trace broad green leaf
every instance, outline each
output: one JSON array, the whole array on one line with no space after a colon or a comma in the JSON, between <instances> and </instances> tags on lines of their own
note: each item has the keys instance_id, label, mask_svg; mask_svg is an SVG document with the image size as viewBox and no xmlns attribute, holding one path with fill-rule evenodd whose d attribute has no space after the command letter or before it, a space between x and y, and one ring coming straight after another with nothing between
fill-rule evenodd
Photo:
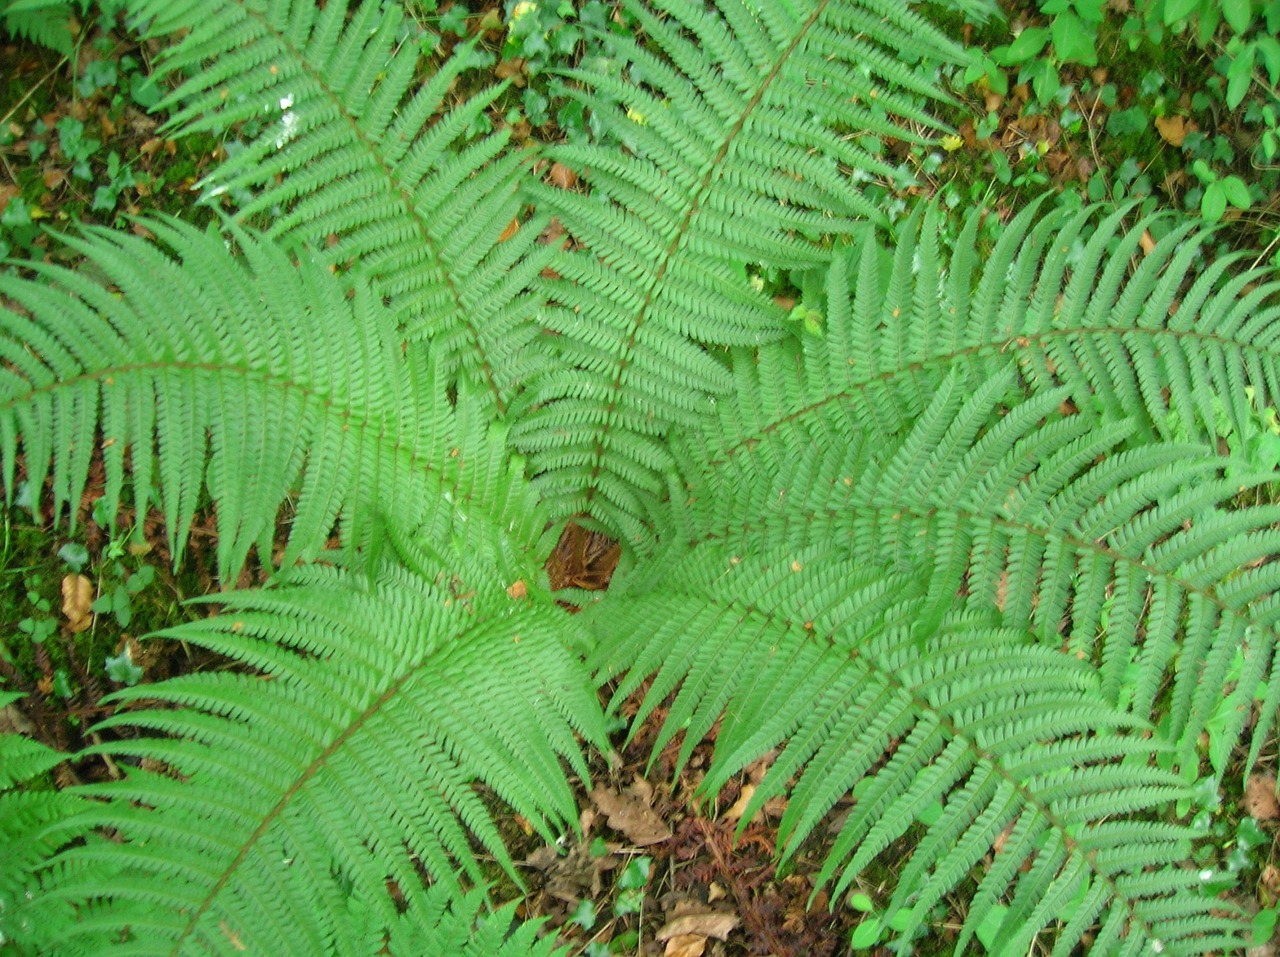
<instances>
[{"instance_id":1,"label":"broad green leaf","mask_svg":"<svg viewBox=\"0 0 1280 957\"><path fill-rule=\"evenodd\" d=\"M1164 21L1166 25L1172 24L1184 19L1196 11L1199 6L1199 0L1167 0L1165 7Z\"/></svg>"},{"instance_id":2,"label":"broad green leaf","mask_svg":"<svg viewBox=\"0 0 1280 957\"><path fill-rule=\"evenodd\" d=\"M1017 65L1025 62L1040 53L1049 39L1049 31L1044 28L1027 28L1021 32L1007 48L1002 57L997 58L1006 65Z\"/></svg>"},{"instance_id":3,"label":"broad green leaf","mask_svg":"<svg viewBox=\"0 0 1280 957\"><path fill-rule=\"evenodd\" d=\"M1220 181L1215 181L1206 187L1201 204L1201 214L1209 223L1215 223L1219 221L1226 209L1227 201L1224 189Z\"/></svg>"},{"instance_id":4,"label":"broad green leaf","mask_svg":"<svg viewBox=\"0 0 1280 957\"><path fill-rule=\"evenodd\" d=\"M861 949L867 949L872 947L880 940L882 933L882 923L878 917L868 917L855 928L850 937L850 946L855 952Z\"/></svg>"},{"instance_id":5,"label":"broad green leaf","mask_svg":"<svg viewBox=\"0 0 1280 957\"><path fill-rule=\"evenodd\" d=\"M1247 186L1243 180L1236 176L1226 176L1220 182L1224 195L1228 202L1240 209L1248 209L1253 203Z\"/></svg>"},{"instance_id":6,"label":"broad green leaf","mask_svg":"<svg viewBox=\"0 0 1280 957\"><path fill-rule=\"evenodd\" d=\"M1227 22L1236 33L1244 33L1248 28L1252 17L1251 0L1222 0L1222 13Z\"/></svg>"},{"instance_id":7,"label":"broad green leaf","mask_svg":"<svg viewBox=\"0 0 1280 957\"><path fill-rule=\"evenodd\" d=\"M1095 45L1095 30L1089 27L1078 17L1071 13L1060 13L1054 20L1051 27L1053 45L1059 59L1065 62L1072 62L1088 65L1095 65L1097 61Z\"/></svg>"},{"instance_id":8,"label":"broad green leaf","mask_svg":"<svg viewBox=\"0 0 1280 957\"><path fill-rule=\"evenodd\" d=\"M1255 56L1255 47L1249 44L1231 64L1227 74L1228 82L1226 100L1227 106L1233 109L1239 105L1243 100L1253 82L1252 74Z\"/></svg>"}]
</instances>

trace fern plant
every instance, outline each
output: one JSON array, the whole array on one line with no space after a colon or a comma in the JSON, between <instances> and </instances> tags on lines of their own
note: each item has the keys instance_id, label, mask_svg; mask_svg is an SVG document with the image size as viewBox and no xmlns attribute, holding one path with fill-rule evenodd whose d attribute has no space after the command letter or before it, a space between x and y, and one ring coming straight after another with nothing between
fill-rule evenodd
<instances>
[{"instance_id":1,"label":"fern plant","mask_svg":"<svg viewBox=\"0 0 1280 957\"><path fill-rule=\"evenodd\" d=\"M895 951L906 955L934 931L940 909L963 899L955 950L1018 954L1048 939L1055 954L1196 954L1238 946L1243 928L1231 903L1206 896L1188 860L1198 834L1173 813L1204 773L1200 735L1212 718L1228 738L1243 735L1254 686L1266 687L1249 759L1257 759L1278 704L1279 506L1241 504L1276 478L1248 443L1280 390L1276 279L1228 257L1209 263L1196 228L1112 209L1020 214L980 260L976 210L947 244L944 213L928 205L890 234L858 182L892 173L853 142L930 126L936 65L963 55L924 21L889 0L630 2L645 42L613 38L626 78L570 74L584 105L633 149L550 149L586 177L582 194L538 184L541 155L469 131L501 88L446 105L472 54L465 45L418 87L419 53L396 5L286 0L136 0L131 22L168 37L172 128L227 131L254 117L261 132L211 176L208 195L249 197L216 233L169 221L144 223L154 241L94 229L66 238L84 269L29 263L0 282L0 467L10 497L20 476L74 516L99 450L108 516L123 497L163 513L176 557L200 507L216 514L219 570L229 580L253 552L278 569L270 588L215 596L218 614L164 633L239 661L237 673L191 675L121 691L100 746L132 768L123 780L51 793L28 787L0 795L0 834L17 849L0 867L0 933L24 954L217 954L552 953L533 922L511 931L511 909L485 914L486 857L520 881L479 782L551 840L576 825L571 775L585 779L589 749L608 750L606 711L644 689L632 733L666 704L656 750L678 741L680 762L719 723L706 797L767 751L780 749L752 804L785 794L781 856L791 860L837 804L850 805L816 876L837 902L869 866L894 867ZM555 602L541 565L570 517L619 537L627 556L608 593L571 616ZM4 788L30 781L63 757L3 738ZM754 281L762 269L791 271L804 292L797 325ZM554 216L569 241L538 241Z\"/></svg>"}]
</instances>

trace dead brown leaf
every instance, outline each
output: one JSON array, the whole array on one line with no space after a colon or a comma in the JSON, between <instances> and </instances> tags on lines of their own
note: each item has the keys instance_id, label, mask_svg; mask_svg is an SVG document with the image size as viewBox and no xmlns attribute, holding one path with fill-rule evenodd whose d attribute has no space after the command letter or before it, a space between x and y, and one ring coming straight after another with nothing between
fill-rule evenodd
<instances>
[{"instance_id":1,"label":"dead brown leaf","mask_svg":"<svg viewBox=\"0 0 1280 957\"><path fill-rule=\"evenodd\" d=\"M1175 147L1182 147L1188 131L1184 117L1179 116L1155 117L1154 124L1159 134L1166 142Z\"/></svg>"},{"instance_id":2,"label":"dead brown leaf","mask_svg":"<svg viewBox=\"0 0 1280 957\"><path fill-rule=\"evenodd\" d=\"M667 940L664 953L665 957L701 957L705 950L706 942L706 937L695 935L681 935Z\"/></svg>"},{"instance_id":3,"label":"dead brown leaf","mask_svg":"<svg viewBox=\"0 0 1280 957\"><path fill-rule=\"evenodd\" d=\"M511 79L516 87L522 88L527 85L528 80L525 68L525 61L519 57L513 59L500 61L494 69L494 75L499 79Z\"/></svg>"},{"instance_id":4,"label":"dead brown leaf","mask_svg":"<svg viewBox=\"0 0 1280 957\"><path fill-rule=\"evenodd\" d=\"M738 799L723 815L723 819L729 821L739 821L745 813L750 802L754 795L756 789L755 785L747 783L742 786ZM748 823L755 822L761 815L762 809L758 809Z\"/></svg>"},{"instance_id":5,"label":"dead brown leaf","mask_svg":"<svg viewBox=\"0 0 1280 957\"><path fill-rule=\"evenodd\" d=\"M526 597L528 591L526 583L522 579L518 579L505 590L512 599L518 600Z\"/></svg>"},{"instance_id":6,"label":"dead brown leaf","mask_svg":"<svg viewBox=\"0 0 1280 957\"><path fill-rule=\"evenodd\" d=\"M1269 891L1272 899L1280 898L1280 869L1274 865L1268 864L1263 869L1260 876L1260 884Z\"/></svg>"},{"instance_id":7,"label":"dead brown leaf","mask_svg":"<svg viewBox=\"0 0 1280 957\"><path fill-rule=\"evenodd\" d=\"M722 941L727 940L729 933L738 927L741 921L737 915L731 913L707 910L681 914L673 917L658 931L656 936L659 941L669 940L677 937L696 936L703 938L712 937Z\"/></svg>"},{"instance_id":8,"label":"dead brown leaf","mask_svg":"<svg viewBox=\"0 0 1280 957\"><path fill-rule=\"evenodd\" d=\"M654 789L651 783L639 775L635 775L632 785L628 787L624 793L636 799L646 805L651 805L654 797Z\"/></svg>"},{"instance_id":9,"label":"dead brown leaf","mask_svg":"<svg viewBox=\"0 0 1280 957\"><path fill-rule=\"evenodd\" d=\"M549 896L574 906L585 897L595 898L602 892L603 884L602 873L617 866L620 858L611 853L601 857L594 856L588 844L576 844L565 854L551 844L536 850L526 858L525 863L543 872L545 879L543 889Z\"/></svg>"},{"instance_id":10,"label":"dead brown leaf","mask_svg":"<svg viewBox=\"0 0 1280 957\"><path fill-rule=\"evenodd\" d=\"M68 628L72 634L79 633L88 629L92 623L93 584L86 576L70 573L62 578L61 589L63 599L62 611L68 622Z\"/></svg>"},{"instance_id":11,"label":"dead brown leaf","mask_svg":"<svg viewBox=\"0 0 1280 957\"><path fill-rule=\"evenodd\" d=\"M578 174L573 170L559 162L554 162L549 171L549 178L552 184L561 189L569 189L576 185L578 178Z\"/></svg>"},{"instance_id":12,"label":"dead brown leaf","mask_svg":"<svg viewBox=\"0 0 1280 957\"><path fill-rule=\"evenodd\" d=\"M1265 821L1280 819L1280 805L1277 801L1276 792L1277 780L1274 774L1254 773L1248 778L1244 791L1244 807L1248 814L1256 820Z\"/></svg>"},{"instance_id":13,"label":"dead brown leaf","mask_svg":"<svg viewBox=\"0 0 1280 957\"><path fill-rule=\"evenodd\" d=\"M35 726L15 705L11 704L0 710L0 733L6 734L15 733L31 736L35 735Z\"/></svg>"},{"instance_id":14,"label":"dead brown leaf","mask_svg":"<svg viewBox=\"0 0 1280 957\"><path fill-rule=\"evenodd\" d=\"M652 791L642 779L637 779L637 785L633 785L630 793L620 793L599 787L592 791L590 796L598 809L606 815L609 826L622 833L636 846L646 846L659 843L672 837L672 831L649 805Z\"/></svg>"}]
</instances>

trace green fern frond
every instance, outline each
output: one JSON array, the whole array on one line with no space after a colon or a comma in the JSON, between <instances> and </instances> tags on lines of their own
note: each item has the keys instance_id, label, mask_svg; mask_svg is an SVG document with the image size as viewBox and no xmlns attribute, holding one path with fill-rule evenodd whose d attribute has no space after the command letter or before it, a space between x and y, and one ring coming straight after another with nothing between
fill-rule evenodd
<instances>
[{"instance_id":1,"label":"green fern frond","mask_svg":"<svg viewBox=\"0 0 1280 957\"><path fill-rule=\"evenodd\" d=\"M859 388L812 403L813 383L827 381L840 345L820 347L779 346L755 363L740 363L738 402L726 403L719 424L685 455L689 462L714 462L691 479L695 529L728 542L757 529L784 530L807 541L827 537L852 542L868 561L889 567L927 565L931 573L927 607L943 614L959 593L1001 614L1005 621L1098 664L1106 700L1146 718L1159 709L1166 716L1161 730L1194 766L1198 736L1216 709L1225 686L1247 687L1267 675L1280 633L1280 564L1272 560L1280 545L1280 506L1238 507L1240 487L1271 482L1275 474L1227 475L1218 453L1194 444L1155 440L1129 447L1137 431L1133 421L1062 412L1068 387L1025 395L1013 357L1005 357L1002 375L991 361L979 386L957 373L940 383L909 433L890 440L866 422L883 423L894 389L870 397ZM1246 708L1227 722L1245 720Z\"/></svg>"},{"instance_id":2,"label":"green fern frond","mask_svg":"<svg viewBox=\"0 0 1280 957\"><path fill-rule=\"evenodd\" d=\"M0 738L0 845L5 851L0 857L0 947L18 946L33 933L34 929L47 921L70 919L70 913L51 906L39 893L37 870L64 842L83 836L87 828L73 823L86 804L82 799L64 791L55 791L38 780L68 757L19 734L2 734ZM18 694L0 692L0 713L22 697Z\"/></svg>"},{"instance_id":3,"label":"green fern frond","mask_svg":"<svg viewBox=\"0 0 1280 957\"><path fill-rule=\"evenodd\" d=\"M1107 698L1149 716L1167 677L1175 680L1165 731L1191 751L1225 683L1247 684L1267 674L1277 637L1277 507L1238 508L1239 492L1274 481L1275 473L1246 454L1280 382L1280 286L1259 272L1228 279L1230 261L1216 261L1189 279L1201 247L1192 225L1175 229L1134 264L1144 230L1161 228L1158 218L1124 231L1125 209L1097 221L1098 210L1017 218L979 271L975 254L979 215L968 218L948 263L938 247L939 211L931 208L909 226L892 254L866 234L831 265L822 300L809 305L823 315L821 331L737 365L739 402L722 403L720 426L686 458L715 464L699 484L711 498L730 487L753 500L719 504L723 515L768 515L779 511L751 473L776 474L790 501L808 495L809 518L839 535L855 530L889 561L924 546L930 552L938 608L961 586L1000 608L1008 621L1098 660ZM958 408L966 375L1000 407L1004 420L976 441L978 419L959 433L941 409ZM910 435L892 463L855 455L867 435L898 436ZM1235 451L1223 458L1215 444L1229 435ZM846 482L847 497L831 498L837 477ZM812 445L827 449L827 459L814 459Z\"/></svg>"},{"instance_id":4,"label":"green fern frond","mask_svg":"<svg viewBox=\"0 0 1280 957\"><path fill-rule=\"evenodd\" d=\"M898 119L938 128L920 102L941 97L925 66L904 64L903 52L933 62L955 60L960 52L901 3L836 1L749 4L728 0L715 5L670 2L626 4L647 42L614 37L614 57L645 78L643 84L601 74L567 73L584 87L577 95L585 107L636 155L623 157L609 147L563 147L552 155L583 174L591 194L535 189L537 205L553 212L585 250L561 254L553 265L562 280L549 286L558 306L543 317L561 357L560 365L530 382L525 414L512 433L518 447L527 452L557 515L590 514L635 543L650 541L653 504L665 489L664 473L671 461L663 440L669 429L694 428L732 381L719 347L760 343L780 334L782 311L751 285L743 263L793 267L822 264L829 254L815 238L849 232L860 218L879 216L875 206L850 186L853 175L894 177L895 171L857 145L855 136L906 135Z\"/></svg>"},{"instance_id":5,"label":"green fern frond","mask_svg":"<svg viewBox=\"0 0 1280 957\"><path fill-rule=\"evenodd\" d=\"M806 304L823 315L822 341L810 339L812 392L800 398L804 415L824 416L828 405L846 403L856 391L864 426L894 433L924 410L936 386L957 368L971 369L978 379L1014 360L1027 387L1039 390L1068 385L1075 403L1114 418L1130 418L1141 436L1212 443L1230 433L1247 434L1260 409L1280 403L1280 283L1264 269L1239 269L1242 255L1225 256L1207 263L1209 231L1159 215L1131 223L1133 208L1060 210L1041 216L1036 203L1009 222L980 265L977 254L982 211L967 215L949 253L941 245L943 210L927 205L900 229L892 252L882 247L868 227L834 260L820 301ZM1144 250L1152 234L1162 237Z\"/></svg>"},{"instance_id":6,"label":"green fern frond","mask_svg":"<svg viewBox=\"0 0 1280 957\"><path fill-rule=\"evenodd\" d=\"M424 545L396 542L406 565L386 564L371 584L366 576L319 565L286 574L282 587L222 597L222 614L164 633L234 658L253 673L194 674L117 693L120 705L163 704L120 714L100 724L100 732L127 726L147 733L89 750L112 752L121 764L157 763L165 772L132 770L124 780L77 789L99 800L79 818L117 836L68 848L47 874L44 897L76 903L82 919L48 932L59 954L333 953L353 892L374 910L380 930L391 926L400 910L430 905L424 877L452 889L486 880L477 846L519 881L491 812L472 785L482 782L551 841L578 817L562 761L584 778L587 772L577 734L599 747L607 740L589 675L562 642L575 631L549 597L535 589L514 599L495 566L474 554L452 554L442 562Z\"/></svg>"},{"instance_id":7,"label":"green fern frond","mask_svg":"<svg viewBox=\"0 0 1280 957\"><path fill-rule=\"evenodd\" d=\"M684 733L681 762L718 720L715 756L701 789L708 796L770 748L785 744L744 811L744 823L772 796L789 796L779 830L784 860L794 855L827 813L850 795L855 800L816 881L833 881L836 898L877 858L906 862L885 912L897 915L898 953L911 953L913 938L928 932L936 905L959 889L972 897L956 950L959 954L990 915L1004 913L998 936L1003 954L1021 953L1048 928L1057 932L1056 953L1068 953L1099 923L1100 953L1196 954L1237 944L1238 923L1216 899L1199 893L1199 873L1183 868L1194 832L1152 817L1186 791L1178 777L1153 766L1162 745L1144 737L1144 723L1107 703L1088 664L975 613L949 615L931 634L920 631L928 613L925 573L875 574L864 556L831 538L801 546L795 537L758 533L726 546L719 541L693 548L655 581L617 595L593 621L600 645L591 662L605 678L621 675L615 703L651 677L636 723L672 694L654 756L678 733Z\"/></svg>"},{"instance_id":8,"label":"green fern frond","mask_svg":"<svg viewBox=\"0 0 1280 957\"><path fill-rule=\"evenodd\" d=\"M105 497L113 512L129 475L139 516L154 502L164 513L175 560L206 492L217 510L219 566L225 577L235 572L255 545L268 562L282 502L293 505L285 563L320 552L338 521L349 551L376 549L384 523L412 528L433 520L435 509L503 532L481 537L504 548L512 579L536 574L535 546L545 533L546 519L503 452L503 435L492 433L473 388L462 388L455 409L447 394L449 379L417 350L403 350L391 316L365 283L346 284L313 258L296 262L277 246L241 230L231 233L244 258L234 258L221 237L174 223L146 223L173 255L139 239L97 230L67 243L97 264L110 286L60 267L33 265L49 283L0 276L0 292L28 313L0 311L0 460L7 492L13 494L20 443L31 489L38 491L51 471L54 515L69 503L73 521L96 445L106 467Z\"/></svg>"},{"instance_id":9,"label":"green fern frond","mask_svg":"<svg viewBox=\"0 0 1280 957\"><path fill-rule=\"evenodd\" d=\"M377 957L381 954L406 955L458 955L462 957L569 957L569 948L556 948L554 934L538 941L537 933L542 921L515 923L515 903L508 905L490 914L481 914L486 902L483 891L477 890L459 898L451 898L433 888L428 894L425 906L408 911L396 922L384 945L381 933L375 934L372 941L376 946L363 957Z\"/></svg>"},{"instance_id":10,"label":"green fern frond","mask_svg":"<svg viewBox=\"0 0 1280 957\"><path fill-rule=\"evenodd\" d=\"M1155 754L1197 772L1200 734L1214 716L1235 741L1249 709L1221 709L1224 687L1251 690L1269 669L1276 642L1280 507L1236 508L1237 481L1223 476L1223 459L1200 445L1155 440L1129 447L1135 423L1063 410L1069 388L1029 392L1012 357L977 381L953 370L904 434L866 427L877 418L859 389L816 407L802 400L846 358L832 336L737 356L737 394L714 422L676 446L685 467L678 543L595 613L598 647L590 662L605 679L620 675L615 702L649 682L637 723L670 697L657 749L684 732L680 761L721 720L707 794L769 749L787 742L748 810L788 789L784 855L792 855L836 802L851 792L857 801L821 873L842 890L879 855L901 853L900 841L936 801L944 809L912 851L887 910L910 913L903 951L939 901L962 884L1001 839L990 871L977 879L965 939L991 914L1005 913L1000 936L1015 953L1065 912L1057 952L1067 953L1086 932L1110 942L1100 953L1139 953L1146 945L1189 954L1224 945L1232 926L1182 866L1192 834L1153 822L1180 780L1153 768ZM1153 712L1162 721L1149 741L1140 739Z\"/></svg>"},{"instance_id":11,"label":"green fern frond","mask_svg":"<svg viewBox=\"0 0 1280 957\"><path fill-rule=\"evenodd\" d=\"M189 31L162 59L161 74L187 77L159 107L174 109L168 129L225 133L248 123L258 131L209 176L205 195L242 197L239 216L251 222L266 218L272 237L313 245L336 268L357 267L389 301L397 323L409 339L429 338L442 368L462 367L482 384L493 406L502 411L521 381L539 369L544 353L534 346L539 330L530 320L540 304L527 292L552 250L535 244L544 220L536 219L505 241L501 238L522 207L516 191L528 160L509 148L505 131L470 141L468 132L503 89L498 85L446 111L446 99L472 59L460 49L423 84L419 77L419 48L398 4L260 0L254 2L141 0L131 6L135 16L152 20L152 34Z\"/></svg>"},{"instance_id":12,"label":"green fern frond","mask_svg":"<svg viewBox=\"0 0 1280 957\"><path fill-rule=\"evenodd\" d=\"M12 36L25 38L63 55L69 57L74 53L75 37L71 30L72 5L62 0L3 0L0 4L0 25Z\"/></svg>"}]
</instances>

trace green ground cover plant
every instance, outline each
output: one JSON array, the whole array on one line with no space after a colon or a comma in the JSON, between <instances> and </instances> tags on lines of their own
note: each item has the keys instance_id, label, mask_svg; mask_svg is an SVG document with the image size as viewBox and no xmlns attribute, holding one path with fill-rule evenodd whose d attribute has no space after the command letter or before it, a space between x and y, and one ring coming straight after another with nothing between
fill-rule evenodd
<instances>
[{"instance_id":1,"label":"green ground cover plant","mask_svg":"<svg viewBox=\"0 0 1280 957\"><path fill-rule=\"evenodd\" d=\"M980 191L984 178L997 193L1016 193L1018 207L1050 185L1060 189L1059 202L1135 200L1148 212L1160 207L1197 212L1209 223L1230 223L1219 244L1224 248L1262 248L1275 264L1280 235L1276 198L1280 177L1280 145L1275 118L1280 114L1280 4L1147 0L1119 5L1090 0L1042 0L1010 7L1004 16L989 10L968 11L960 25L975 41L974 56L958 77L958 87L979 115L946 144L951 161L938 156L927 173L945 180L973 154L990 165L989 173L959 177Z\"/></svg>"},{"instance_id":2,"label":"green ground cover plant","mask_svg":"<svg viewBox=\"0 0 1280 957\"><path fill-rule=\"evenodd\" d=\"M633 0L613 24L527 7L508 50L560 80L583 125L564 145L516 147L518 118L492 129L490 106L537 112L515 83L471 89L479 40L439 46L449 26L423 5L264 0L136 0L121 7L129 27L161 44L168 132L232 143L203 186L211 224L156 217L60 234L62 255L21 259L0 280L0 470L8 496L72 521L90 489L95 521L118 545L94 609L123 627L151 579L131 562L120 514L164 516L169 557L180 565L197 515L212 511L222 583L251 563L273 571L266 587L210 592L217 612L157 634L235 661L238 667L141 682L129 646L112 656L118 709L80 756L106 755L125 770L119 779L51 790L46 775L68 757L16 734L0 739L0 935L20 954L559 954L568 950L485 897L495 880L522 881L494 804L513 810L550 844L571 838L579 820L573 791L630 701L628 736L657 720L655 755L676 743L678 768L715 736L700 794L710 800L740 771L776 750L741 817L781 797L780 858L819 848L818 888L865 916L848 946L911 952L1190 954L1231 951L1249 940L1250 916L1224 896L1214 848L1232 840L1214 817L1233 747L1260 760L1280 701L1280 505L1275 504L1280 335L1277 275L1250 253L1217 255L1203 220L1116 204L1056 208L1036 199L994 231L983 208L926 201L901 218L883 200L903 173L884 145L952 136L939 77L969 70L971 56L922 17L889 0ZM569 521L615 538L623 557L607 593L551 592L545 561ZM615 912L643 901L648 863L621 874ZM595 71L578 59L588 33L614 69ZM35 588L27 648L50 611ZM893 881L874 895L859 880L873 868Z\"/></svg>"}]
</instances>

